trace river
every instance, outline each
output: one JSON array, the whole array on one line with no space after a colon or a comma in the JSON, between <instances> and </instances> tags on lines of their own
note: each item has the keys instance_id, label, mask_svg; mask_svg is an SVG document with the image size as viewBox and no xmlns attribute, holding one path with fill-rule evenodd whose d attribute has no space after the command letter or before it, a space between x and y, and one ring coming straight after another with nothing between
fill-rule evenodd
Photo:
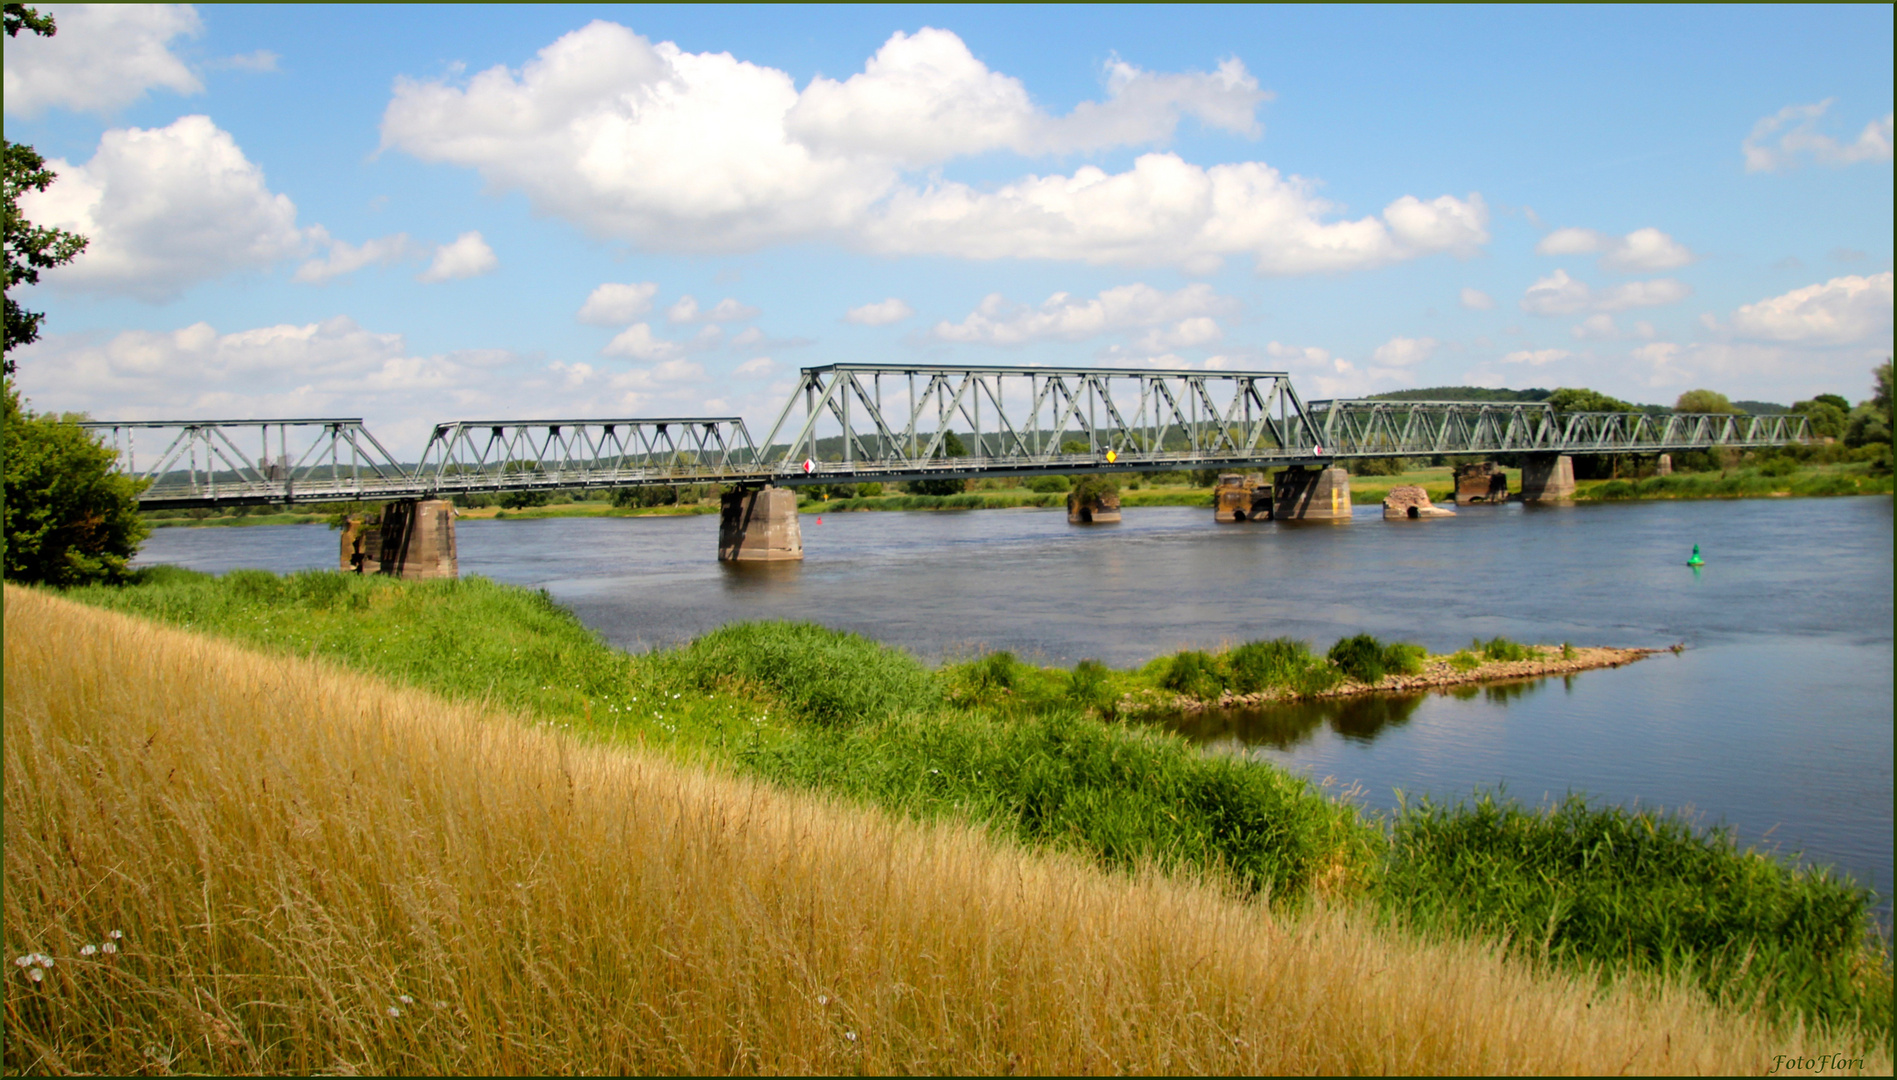
<instances>
[{"instance_id":1,"label":"river","mask_svg":"<svg viewBox=\"0 0 1897 1080\"><path fill-rule=\"evenodd\" d=\"M1892 888L1892 499L1863 497L1464 508L1454 520L1385 522L1368 506L1350 524L1214 524L1209 509L1129 508L1122 524L1073 528L1057 510L804 515L804 563L732 567L715 562L716 517L462 521L458 535L462 572L545 589L613 643L635 651L680 641L735 619L805 618L902 646L931 661L990 648L1065 666L1087 656L1125 667L1174 650L1291 634L1323 646L1361 630L1447 652L1477 637L1585 645L1685 647L1626 667L1455 694L1209 715L1175 723L1208 749L1278 762L1379 808L1425 794L1449 799L1499 785L1529 804L1580 791L1608 802L1686 810L1753 843L1843 870L1876 889L1887 926ZM160 529L140 559L215 571L244 566L282 571L335 565L336 534L320 526ZM1683 564L1697 543L1707 562L1697 571Z\"/></svg>"}]
</instances>

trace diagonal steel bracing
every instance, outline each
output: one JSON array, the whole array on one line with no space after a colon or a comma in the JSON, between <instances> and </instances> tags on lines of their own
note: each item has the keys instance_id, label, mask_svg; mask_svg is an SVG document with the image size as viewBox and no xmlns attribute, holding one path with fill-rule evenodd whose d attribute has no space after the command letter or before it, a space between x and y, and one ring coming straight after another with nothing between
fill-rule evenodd
<instances>
[{"instance_id":1,"label":"diagonal steel bracing","mask_svg":"<svg viewBox=\"0 0 1897 1080\"><path fill-rule=\"evenodd\" d=\"M147 507L401 499L464 493L711 483L749 485L911 480L958 476L1208 469L1257 469L1383 456L1638 453L1782 445L1808 439L1805 417L1556 412L1539 403L1418 402L1348 399L1303 402L1284 372L1162 371L1103 368L839 364L807 369L760 447L738 417L459 421L436 426L418 463L398 464L358 419L97 422L86 424L120 453L118 467L148 482L139 500Z\"/></svg>"}]
</instances>

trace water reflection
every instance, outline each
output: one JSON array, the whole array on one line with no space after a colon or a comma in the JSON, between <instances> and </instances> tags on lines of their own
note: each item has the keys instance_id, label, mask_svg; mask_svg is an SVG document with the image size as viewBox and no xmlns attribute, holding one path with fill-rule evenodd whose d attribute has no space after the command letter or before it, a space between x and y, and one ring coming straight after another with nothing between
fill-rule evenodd
<instances>
[{"instance_id":1,"label":"water reflection","mask_svg":"<svg viewBox=\"0 0 1897 1080\"><path fill-rule=\"evenodd\" d=\"M1310 740L1322 726L1343 738L1368 743L1385 729L1406 724L1427 694L1392 694L1300 701L1261 707L1214 709L1168 717L1160 722L1198 744L1251 747L1262 746L1284 751Z\"/></svg>"}]
</instances>

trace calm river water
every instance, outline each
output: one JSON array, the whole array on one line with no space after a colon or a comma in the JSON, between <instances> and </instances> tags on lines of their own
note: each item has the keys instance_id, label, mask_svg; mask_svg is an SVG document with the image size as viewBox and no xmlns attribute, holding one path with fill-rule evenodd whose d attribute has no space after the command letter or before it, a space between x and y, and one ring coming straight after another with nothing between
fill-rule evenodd
<instances>
[{"instance_id":1,"label":"calm river water","mask_svg":"<svg viewBox=\"0 0 1897 1080\"><path fill-rule=\"evenodd\" d=\"M1888 923L1892 885L1892 500L1871 497L1464 509L1454 520L1386 522L1370 507L1349 524L1214 525L1209 509L1130 508L1122 525L1078 528L1052 510L805 515L803 564L731 567L715 562L716 517L461 522L461 572L545 589L617 645L637 650L679 641L735 619L804 618L903 646L930 660L990 647L1061 665L1092 656L1123 667L1178 649L1292 634L1322 646L1360 630L1448 651L1478 637L1627 646L1687 646L1625 668L1452 695L1207 716L1181 729L1215 751L1246 754L1361 789L1365 805L1392 806L1400 792L1453 798L1498 785L1530 804L1578 790L1614 803L1687 809L1754 842L1839 868L1876 888ZM205 569L334 567L337 535L320 526L156 530L141 559ZM1694 543L1705 553L1703 571L1683 565Z\"/></svg>"}]
</instances>

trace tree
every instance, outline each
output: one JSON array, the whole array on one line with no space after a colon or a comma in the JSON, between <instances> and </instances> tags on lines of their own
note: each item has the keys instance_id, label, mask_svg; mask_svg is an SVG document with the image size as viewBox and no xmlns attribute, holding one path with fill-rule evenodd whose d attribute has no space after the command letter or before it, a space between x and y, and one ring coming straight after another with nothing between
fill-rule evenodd
<instances>
[{"instance_id":1,"label":"tree","mask_svg":"<svg viewBox=\"0 0 1897 1080\"><path fill-rule=\"evenodd\" d=\"M4 30L9 37L15 37L23 28L41 36L51 37L56 34L55 19L50 15L41 15L34 9L23 4L7 3L4 7Z\"/></svg>"},{"instance_id":2,"label":"tree","mask_svg":"<svg viewBox=\"0 0 1897 1080\"><path fill-rule=\"evenodd\" d=\"M911 481L908 485L910 493L924 495L946 495L959 494L966 490L966 481L959 478L941 478L943 479ZM967 449L955 433L951 431L945 433L942 445L934 457L944 458L967 457Z\"/></svg>"},{"instance_id":3,"label":"tree","mask_svg":"<svg viewBox=\"0 0 1897 1080\"><path fill-rule=\"evenodd\" d=\"M140 542L149 534L149 527L138 515L136 498L141 484L111 469L117 453L75 422L48 415L36 415L22 405L17 392L9 384L4 390L4 543L4 578L29 583L69 585L122 580Z\"/></svg>"},{"instance_id":4,"label":"tree","mask_svg":"<svg viewBox=\"0 0 1897 1080\"><path fill-rule=\"evenodd\" d=\"M1635 412L1640 410L1630 403L1584 388L1562 388L1554 391L1545 398L1546 403L1557 413L1589 412Z\"/></svg>"},{"instance_id":5,"label":"tree","mask_svg":"<svg viewBox=\"0 0 1897 1080\"><path fill-rule=\"evenodd\" d=\"M1808 401L1794 402L1792 412L1807 417L1810 434L1818 437L1839 438L1843 436L1847 422L1848 408L1838 406L1831 401L1838 396L1826 394Z\"/></svg>"},{"instance_id":6,"label":"tree","mask_svg":"<svg viewBox=\"0 0 1897 1080\"><path fill-rule=\"evenodd\" d=\"M87 238L63 230L34 226L20 211L17 200L28 190L44 192L56 177L33 147L1 140L4 144L4 240L5 258L4 345L0 370L9 375L15 370L14 350L37 339L44 313L26 311L12 296L16 285L37 284L40 272L69 262L86 248ZM57 32L53 18L21 4L5 4L4 16L5 30L10 38L24 29L48 38Z\"/></svg>"},{"instance_id":7,"label":"tree","mask_svg":"<svg viewBox=\"0 0 1897 1080\"><path fill-rule=\"evenodd\" d=\"M1704 389L1695 389L1681 393L1674 407L1676 413L1701 414L1722 414L1737 415L1742 411L1737 409L1724 394Z\"/></svg>"}]
</instances>

